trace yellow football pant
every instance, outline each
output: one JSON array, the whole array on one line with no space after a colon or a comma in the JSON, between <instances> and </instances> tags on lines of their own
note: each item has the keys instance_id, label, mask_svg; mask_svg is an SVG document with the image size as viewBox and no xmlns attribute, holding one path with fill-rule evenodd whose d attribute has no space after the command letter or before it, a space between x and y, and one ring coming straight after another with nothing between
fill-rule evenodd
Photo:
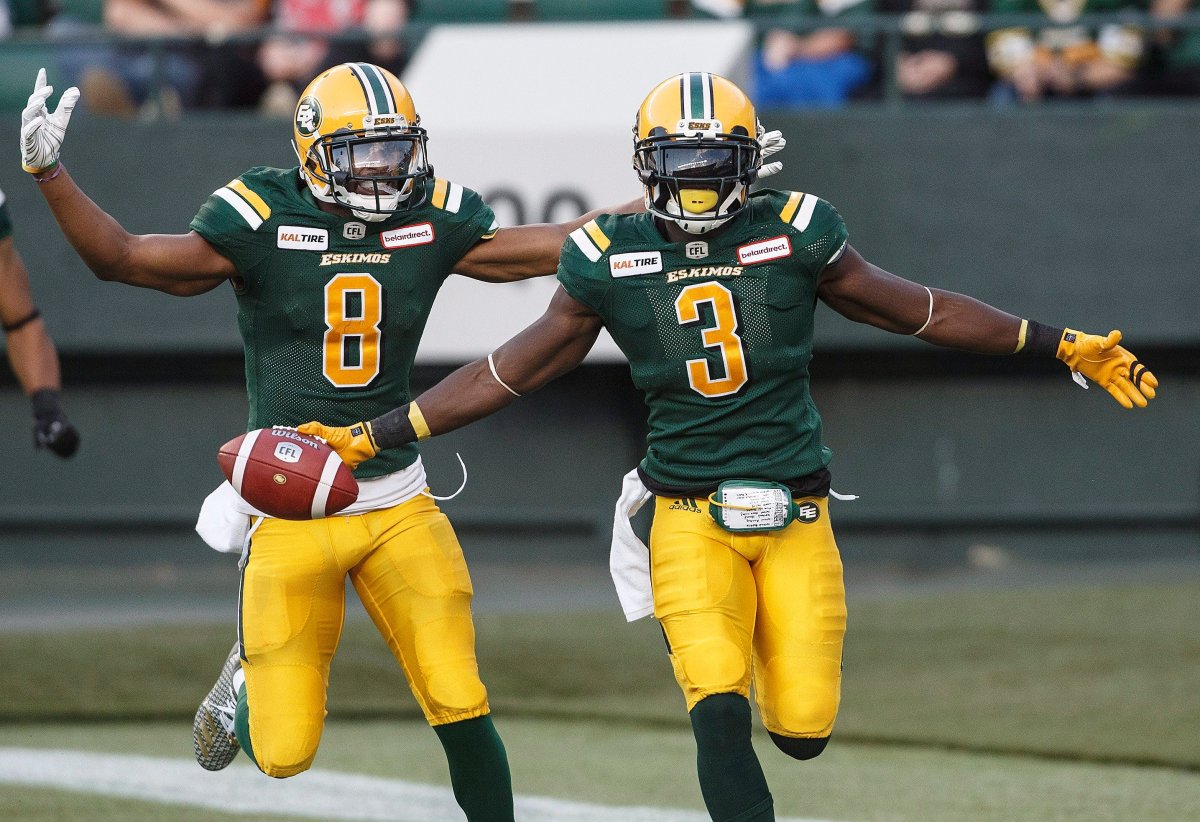
<instances>
[{"instance_id":1,"label":"yellow football pant","mask_svg":"<svg viewBox=\"0 0 1200 822\"><path fill-rule=\"evenodd\" d=\"M323 728L330 663L338 644L344 620L345 579L348 574L364 606L403 669L414 695L432 726L488 714L487 692L478 675L471 610L473 591L463 553L449 522L430 498L419 496L395 507L352 516L338 516L310 521L264 520L253 536L242 578L240 625L251 743L259 767L269 776L284 777L306 770L314 759Z\"/></svg>"},{"instance_id":2,"label":"yellow football pant","mask_svg":"<svg viewBox=\"0 0 1200 822\"><path fill-rule=\"evenodd\" d=\"M796 521L780 531L734 534L719 527L709 515L707 501L657 497L650 542L651 570L656 617L666 632L674 674L683 691L689 712L702 698L720 693L736 693L747 697L753 675L756 698L766 729L782 736L801 738L826 737L831 733L840 702L841 659L846 620L845 596L840 556L831 530L826 499L808 498L820 507L817 522Z\"/></svg>"}]
</instances>

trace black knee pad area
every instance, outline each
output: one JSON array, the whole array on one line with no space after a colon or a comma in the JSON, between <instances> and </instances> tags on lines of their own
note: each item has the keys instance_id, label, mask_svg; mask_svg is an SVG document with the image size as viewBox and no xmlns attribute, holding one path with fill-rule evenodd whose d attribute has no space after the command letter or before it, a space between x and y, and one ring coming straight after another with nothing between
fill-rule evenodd
<instances>
[{"instance_id":1,"label":"black knee pad area","mask_svg":"<svg viewBox=\"0 0 1200 822\"><path fill-rule=\"evenodd\" d=\"M815 758L822 753L829 741L829 737L809 738L799 738L785 737L769 731L769 736L778 748L787 755L798 760L807 760Z\"/></svg>"}]
</instances>

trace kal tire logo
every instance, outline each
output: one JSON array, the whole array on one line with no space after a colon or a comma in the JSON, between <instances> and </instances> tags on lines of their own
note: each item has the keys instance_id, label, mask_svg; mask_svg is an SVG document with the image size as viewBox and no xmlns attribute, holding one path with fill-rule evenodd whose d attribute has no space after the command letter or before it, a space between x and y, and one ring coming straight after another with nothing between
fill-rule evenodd
<instances>
[{"instance_id":1,"label":"kal tire logo","mask_svg":"<svg viewBox=\"0 0 1200 822\"><path fill-rule=\"evenodd\" d=\"M612 277L617 278L633 276L659 272L663 270L662 254L658 251L651 252L637 252L611 255L610 260L610 272Z\"/></svg>"},{"instance_id":2,"label":"kal tire logo","mask_svg":"<svg viewBox=\"0 0 1200 822\"><path fill-rule=\"evenodd\" d=\"M295 116L295 125L299 134L304 137L310 137L317 132L321 124L323 112L320 103L316 97L310 95L305 97L298 103Z\"/></svg>"},{"instance_id":3,"label":"kal tire logo","mask_svg":"<svg viewBox=\"0 0 1200 822\"><path fill-rule=\"evenodd\" d=\"M738 259L743 265L747 265L765 262L790 256L792 252L790 241L786 235L743 245L737 249Z\"/></svg>"},{"instance_id":4,"label":"kal tire logo","mask_svg":"<svg viewBox=\"0 0 1200 822\"><path fill-rule=\"evenodd\" d=\"M818 521L820 514L820 509L814 502L804 502L795 505L794 514L795 520L805 523L812 523Z\"/></svg>"},{"instance_id":5,"label":"kal tire logo","mask_svg":"<svg viewBox=\"0 0 1200 822\"><path fill-rule=\"evenodd\" d=\"M702 259L707 257L709 253L708 243L705 241L695 241L688 243L685 247L685 256L690 259Z\"/></svg>"},{"instance_id":6,"label":"kal tire logo","mask_svg":"<svg viewBox=\"0 0 1200 822\"><path fill-rule=\"evenodd\" d=\"M394 229L380 234L381 243L384 248L389 250L427 244L434 242L435 232L431 223L428 222Z\"/></svg>"},{"instance_id":7,"label":"kal tire logo","mask_svg":"<svg viewBox=\"0 0 1200 822\"><path fill-rule=\"evenodd\" d=\"M284 225L277 228L277 247L281 249L308 250L324 251L328 249L329 243L329 230L317 228Z\"/></svg>"},{"instance_id":8,"label":"kal tire logo","mask_svg":"<svg viewBox=\"0 0 1200 822\"><path fill-rule=\"evenodd\" d=\"M345 239L354 240L360 240L365 238L366 234L366 227L364 223L356 222L346 222L343 227L342 232Z\"/></svg>"},{"instance_id":9,"label":"kal tire logo","mask_svg":"<svg viewBox=\"0 0 1200 822\"><path fill-rule=\"evenodd\" d=\"M274 452L275 458L281 462L293 464L300 461L302 453L301 448L296 444L283 442L276 445Z\"/></svg>"}]
</instances>

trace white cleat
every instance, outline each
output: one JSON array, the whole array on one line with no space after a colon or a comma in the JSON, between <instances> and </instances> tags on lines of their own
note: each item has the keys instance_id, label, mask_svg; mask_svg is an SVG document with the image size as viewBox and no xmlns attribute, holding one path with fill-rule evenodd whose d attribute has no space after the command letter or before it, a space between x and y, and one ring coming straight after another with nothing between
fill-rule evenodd
<instances>
[{"instance_id":1,"label":"white cleat","mask_svg":"<svg viewBox=\"0 0 1200 822\"><path fill-rule=\"evenodd\" d=\"M196 760L205 770L216 771L228 767L240 749L234 733L234 720L236 708L236 694L233 689L234 674L240 667L239 644L235 642L216 682L197 710L193 726L193 741Z\"/></svg>"}]
</instances>

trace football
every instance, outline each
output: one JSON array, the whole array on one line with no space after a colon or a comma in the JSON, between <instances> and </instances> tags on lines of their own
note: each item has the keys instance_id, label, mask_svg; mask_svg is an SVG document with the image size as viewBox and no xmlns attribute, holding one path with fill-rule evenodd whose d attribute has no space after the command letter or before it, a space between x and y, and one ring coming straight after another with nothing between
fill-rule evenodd
<instances>
[{"instance_id":1,"label":"football","mask_svg":"<svg viewBox=\"0 0 1200 822\"><path fill-rule=\"evenodd\" d=\"M252 430L225 443L219 450L218 462L226 478L245 501L269 516L293 520L315 519L335 514L355 502L358 495L358 485L351 471L334 450L321 440L301 434L294 429L278 426Z\"/></svg>"}]
</instances>

